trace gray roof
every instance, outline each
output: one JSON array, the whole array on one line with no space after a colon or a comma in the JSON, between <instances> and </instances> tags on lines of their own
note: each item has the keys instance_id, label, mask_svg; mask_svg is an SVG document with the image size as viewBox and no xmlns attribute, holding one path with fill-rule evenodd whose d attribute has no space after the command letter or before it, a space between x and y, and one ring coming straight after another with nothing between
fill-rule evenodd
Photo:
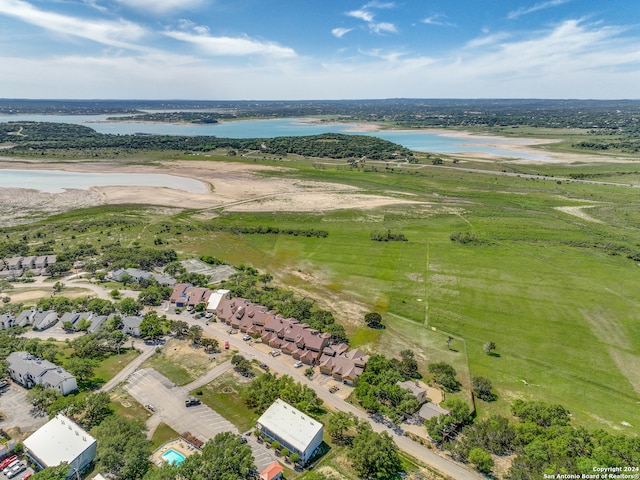
<instances>
[{"instance_id":1,"label":"gray roof","mask_svg":"<svg viewBox=\"0 0 640 480\"><path fill-rule=\"evenodd\" d=\"M40 377L49 370L54 370L59 368L58 366L49 361L35 356L25 351L18 352L12 352L6 359L8 364L11 369L23 375L28 374L35 378Z\"/></svg>"},{"instance_id":2,"label":"gray roof","mask_svg":"<svg viewBox=\"0 0 640 480\"><path fill-rule=\"evenodd\" d=\"M264 413L258 420L258 423L273 432L290 445L303 453L312 441L318 432L323 429L323 425L280 399L277 399Z\"/></svg>"}]
</instances>

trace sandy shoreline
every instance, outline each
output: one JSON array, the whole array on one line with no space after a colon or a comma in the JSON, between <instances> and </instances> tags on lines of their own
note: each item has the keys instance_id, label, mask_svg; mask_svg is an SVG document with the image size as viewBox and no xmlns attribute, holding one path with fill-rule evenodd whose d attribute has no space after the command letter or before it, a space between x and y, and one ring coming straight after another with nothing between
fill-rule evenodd
<instances>
[{"instance_id":1,"label":"sandy shoreline","mask_svg":"<svg viewBox=\"0 0 640 480\"><path fill-rule=\"evenodd\" d=\"M268 171L287 171L287 167L276 167L252 164L230 163L222 161L181 161L146 164L90 163L86 161L60 163L39 159L20 159L0 156L0 169L41 170L52 170L83 173L97 173L138 174L155 173L198 180L209 186L211 191L198 193L164 187L128 186L93 187L85 190L69 189L61 193L48 193L30 189L0 188L0 225L5 226L31 222L50 214L102 204L132 204L179 209L193 209L207 211L214 216L218 210L252 212L275 212L282 211L319 212L345 208L366 209L392 205L426 203L393 194L385 195L368 195L349 185L296 180L284 177L260 175ZM546 139L514 139L468 132L439 129L421 129L425 131L455 138L482 139L482 145L514 153L514 158L480 152L448 153L445 157L492 162L530 163L617 162L638 161L626 158L551 152L531 147L554 142ZM371 132L381 130L381 124L356 123L351 131ZM305 118L299 121L318 123L319 119ZM533 155L528 160L517 155ZM487 138L496 142L486 143Z\"/></svg>"},{"instance_id":2,"label":"sandy shoreline","mask_svg":"<svg viewBox=\"0 0 640 480\"><path fill-rule=\"evenodd\" d=\"M68 189L61 193L48 193L30 189L0 188L0 225L7 226L31 222L44 216L73 209L106 204L132 204L163 208L200 210L203 215L215 215L218 210L253 212L276 212L280 211L319 212L346 208L365 209L398 204L417 204L422 202L390 195L369 195L352 186L347 185L262 176L261 171L283 171L287 168L234 163L193 161L167 162L160 165L135 165L68 163L8 162L0 156L0 169L12 168L40 170L56 170L97 173L158 173L196 179L211 186L210 192L194 193L165 187L127 186L92 187L86 190Z\"/></svg>"}]
</instances>

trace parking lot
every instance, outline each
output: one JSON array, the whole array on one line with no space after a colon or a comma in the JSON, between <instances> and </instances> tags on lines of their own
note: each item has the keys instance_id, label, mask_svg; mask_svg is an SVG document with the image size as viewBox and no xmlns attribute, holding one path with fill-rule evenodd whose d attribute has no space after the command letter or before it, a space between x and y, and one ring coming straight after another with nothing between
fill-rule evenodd
<instances>
[{"instance_id":1,"label":"parking lot","mask_svg":"<svg viewBox=\"0 0 640 480\"><path fill-rule=\"evenodd\" d=\"M206 405L200 405L189 407L185 407L185 401L188 397L189 387L177 387L165 377L153 369L148 368L136 371L130 378L125 388L140 404L151 406L153 416L148 423L155 426L161 421L180 433L188 432L204 442L222 432L228 431L238 434L238 430L234 425ZM271 452L257 442L250 436L247 441L252 448L258 470L262 470L275 459Z\"/></svg>"},{"instance_id":2,"label":"parking lot","mask_svg":"<svg viewBox=\"0 0 640 480\"><path fill-rule=\"evenodd\" d=\"M10 386L1 393L0 398L0 410L4 415L4 419L0 420L0 428L6 431L10 430L14 428L19 428L22 433L30 433L36 430L48 421L46 414L34 411L33 407L26 399L26 394L27 390L10 382Z\"/></svg>"}]
</instances>

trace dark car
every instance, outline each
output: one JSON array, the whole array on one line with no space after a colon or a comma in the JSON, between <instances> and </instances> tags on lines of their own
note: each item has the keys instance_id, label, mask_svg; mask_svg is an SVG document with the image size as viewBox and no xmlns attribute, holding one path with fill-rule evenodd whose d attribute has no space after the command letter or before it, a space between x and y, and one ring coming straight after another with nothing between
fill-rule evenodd
<instances>
[{"instance_id":1,"label":"dark car","mask_svg":"<svg viewBox=\"0 0 640 480\"><path fill-rule=\"evenodd\" d=\"M192 397L190 397L185 400L185 406L187 407L196 406L201 404L201 402L199 399Z\"/></svg>"}]
</instances>

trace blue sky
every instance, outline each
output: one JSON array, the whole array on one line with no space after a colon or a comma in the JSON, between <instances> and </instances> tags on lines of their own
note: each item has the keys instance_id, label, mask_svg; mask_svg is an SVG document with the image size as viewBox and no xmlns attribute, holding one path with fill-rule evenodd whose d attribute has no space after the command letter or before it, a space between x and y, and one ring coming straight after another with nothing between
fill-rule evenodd
<instances>
[{"instance_id":1,"label":"blue sky","mask_svg":"<svg viewBox=\"0 0 640 480\"><path fill-rule=\"evenodd\" d=\"M0 98L254 99L463 98L640 98L640 0L405 0L389 1L319 0L0 0Z\"/></svg>"}]
</instances>

